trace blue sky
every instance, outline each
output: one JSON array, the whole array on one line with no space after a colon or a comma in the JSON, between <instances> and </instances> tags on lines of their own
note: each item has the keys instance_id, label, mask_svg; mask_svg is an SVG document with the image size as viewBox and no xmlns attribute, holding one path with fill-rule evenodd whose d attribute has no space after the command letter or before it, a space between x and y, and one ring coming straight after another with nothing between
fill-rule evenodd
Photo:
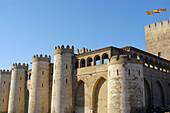
<instances>
[{"instance_id":1,"label":"blue sky","mask_svg":"<svg viewBox=\"0 0 170 113\"><path fill-rule=\"evenodd\" d=\"M128 46L133 46L140 49L145 51L145 41L144 26L153 23L153 19L152 16L147 16L145 11L162 8L167 8L168 18L170 15L170 0L28 0L0 0L0 40L1 38L0 48L1 52L0 57L0 69L11 69L13 63L30 63L32 60L32 56L36 54L51 55L53 63L53 51L55 46L64 44L65 45L74 45L75 49L85 47L93 50L109 46L121 47ZM161 13L161 20L165 20L165 14ZM159 21L159 15L155 15L155 22Z\"/></svg>"}]
</instances>

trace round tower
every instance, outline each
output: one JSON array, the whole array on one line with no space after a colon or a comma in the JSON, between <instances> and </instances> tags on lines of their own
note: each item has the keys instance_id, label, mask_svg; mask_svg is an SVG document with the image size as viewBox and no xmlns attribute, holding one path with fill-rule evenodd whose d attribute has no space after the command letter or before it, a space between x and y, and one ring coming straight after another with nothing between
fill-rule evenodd
<instances>
[{"instance_id":1,"label":"round tower","mask_svg":"<svg viewBox=\"0 0 170 113\"><path fill-rule=\"evenodd\" d=\"M45 57L44 58L41 54L40 56L36 55L37 56L33 56L32 61L32 73L31 82L30 95L29 100L28 113L49 113L49 73L50 75L49 69L51 58L50 56L45 55Z\"/></svg>"},{"instance_id":2,"label":"round tower","mask_svg":"<svg viewBox=\"0 0 170 113\"><path fill-rule=\"evenodd\" d=\"M22 66L19 62L19 64L13 64L12 69L11 82L10 89L9 100L8 109L8 113L24 113L25 109L24 110L25 106L24 107L25 99L25 80L26 72L28 69L28 63L27 65L23 64Z\"/></svg>"},{"instance_id":3,"label":"round tower","mask_svg":"<svg viewBox=\"0 0 170 113\"><path fill-rule=\"evenodd\" d=\"M142 61L138 61L137 58L133 57L129 55L121 55L119 56L113 56L108 62L108 113L117 113L144 113L145 99L144 94L144 85L143 68Z\"/></svg>"},{"instance_id":4,"label":"round tower","mask_svg":"<svg viewBox=\"0 0 170 113\"><path fill-rule=\"evenodd\" d=\"M0 112L7 112L8 108L9 94L10 85L11 75L11 71L7 70L8 71L2 70L0 70Z\"/></svg>"},{"instance_id":5,"label":"round tower","mask_svg":"<svg viewBox=\"0 0 170 113\"><path fill-rule=\"evenodd\" d=\"M63 45L62 44L61 49L59 46L54 48L54 67L53 71L54 71L53 75L53 79L52 96L51 109L51 113L70 113L72 110L72 57L74 54L74 48L72 45L71 49L68 45L65 49Z\"/></svg>"}]
</instances>

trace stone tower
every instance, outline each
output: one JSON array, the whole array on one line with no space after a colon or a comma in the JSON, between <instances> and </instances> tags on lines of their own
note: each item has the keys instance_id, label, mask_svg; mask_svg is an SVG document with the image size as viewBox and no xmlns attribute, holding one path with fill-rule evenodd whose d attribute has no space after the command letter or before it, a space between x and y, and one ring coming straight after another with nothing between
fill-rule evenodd
<instances>
[{"instance_id":1,"label":"stone tower","mask_svg":"<svg viewBox=\"0 0 170 113\"><path fill-rule=\"evenodd\" d=\"M157 56L170 60L170 43L169 45L170 41L170 24L169 20L164 20L166 21L154 23L150 25L146 25L145 28L145 33L146 47L146 51Z\"/></svg>"},{"instance_id":2,"label":"stone tower","mask_svg":"<svg viewBox=\"0 0 170 113\"><path fill-rule=\"evenodd\" d=\"M25 80L26 72L28 69L28 63L27 65L23 64L22 66L19 62L19 64L13 64L12 69L11 82L10 87L9 102L8 109L8 113L24 113L25 109L24 102L25 104Z\"/></svg>"},{"instance_id":3,"label":"stone tower","mask_svg":"<svg viewBox=\"0 0 170 113\"><path fill-rule=\"evenodd\" d=\"M110 61L108 61L108 104L108 113L144 113L144 105L145 101L144 92L144 86L143 67L142 62L137 60L135 57L131 57L127 55L122 55L118 56L115 56L111 57Z\"/></svg>"},{"instance_id":4,"label":"stone tower","mask_svg":"<svg viewBox=\"0 0 170 113\"><path fill-rule=\"evenodd\" d=\"M8 108L9 96L10 83L11 77L11 73L8 69L7 71L3 70L4 71L0 70L0 112L7 112Z\"/></svg>"},{"instance_id":5,"label":"stone tower","mask_svg":"<svg viewBox=\"0 0 170 113\"><path fill-rule=\"evenodd\" d=\"M49 113L49 72L50 74L49 69L51 59L50 55L48 58L46 54L44 58L41 54L40 57L38 55L34 56L33 55L32 64L32 71L31 86L30 91L29 104L29 108L28 113Z\"/></svg>"},{"instance_id":6,"label":"stone tower","mask_svg":"<svg viewBox=\"0 0 170 113\"><path fill-rule=\"evenodd\" d=\"M68 45L65 49L64 46L61 46L61 49L58 45L58 47L55 47L54 54L54 68L53 79L52 96L51 109L51 113L71 113L72 109L72 57L74 54L74 48L72 45L71 49Z\"/></svg>"}]
</instances>

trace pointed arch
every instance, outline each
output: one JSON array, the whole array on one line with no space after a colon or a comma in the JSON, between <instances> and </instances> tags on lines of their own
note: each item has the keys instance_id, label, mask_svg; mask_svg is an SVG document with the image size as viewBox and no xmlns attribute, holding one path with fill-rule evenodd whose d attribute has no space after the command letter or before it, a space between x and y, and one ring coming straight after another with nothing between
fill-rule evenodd
<instances>
[{"instance_id":1,"label":"pointed arch","mask_svg":"<svg viewBox=\"0 0 170 113\"><path fill-rule=\"evenodd\" d=\"M103 113L107 112L107 86L106 79L102 77L100 77L95 83L93 88L92 97L93 111L93 113Z\"/></svg>"},{"instance_id":2,"label":"pointed arch","mask_svg":"<svg viewBox=\"0 0 170 113\"><path fill-rule=\"evenodd\" d=\"M145 100L146 112L149 112L151 108L151 91L150 86L148 81L144 78L144 82L145 96Z\"/></svg>"},{"instance_id":3,"label":"pointed arch","mask_svg":"<svg viewBox=\"0 0 170 113\"><path fill-rule=\"evenodd\" d=\"M153 88L153 95L154 101L153 99L154 103L154 108L160 107L164 106L164 101L165 103L164 96L164 91L161 83L159 82L161 81L156 81Z\"/></svg>"},{"instance_id":4,"label":"pointed arch","mask_svg":"<svg viewBox=\"0 0 170 113\"><path fill-rule=\"evenodd\" d=\"M73 103L74 107L73 110L74 108L74 113L85 113L85 85L84 81L80 80L76 83L73 94L73 101L74 99Z\"/></svg>"}]
</instances>

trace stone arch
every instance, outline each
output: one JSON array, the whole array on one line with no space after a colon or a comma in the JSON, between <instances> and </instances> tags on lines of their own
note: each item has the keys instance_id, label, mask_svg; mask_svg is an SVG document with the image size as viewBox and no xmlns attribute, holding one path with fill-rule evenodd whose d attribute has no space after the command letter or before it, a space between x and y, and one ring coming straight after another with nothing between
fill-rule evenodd
<instances>
[{"instance_id":1,"label":"stone arch","mask_svg":"<svg viewBox=\"0 0 170 113\"><path fill-rule=\"evenodd\" d=\"M101 60L99 55L96 55L94 58L94 65L100 65L100 60Z\"/></svg>"},{"instance_id":2,"label":"stone arch","mask_svg":"<svg viewBox=\"0 0 170 113\"><path fill-rule=\"evenodd\" d=\"M30 93L28 89L27 88L25 95L25 113L28 113L29 103L29 97Z\"/></svg>"},{"instance_id":3,"label":"stone arch","mask_svg":"<svg viewBox=\"0 0 170 113\"><path fill-rule=\"evenodd\" d=\"M94 113L107 113L107 86L106 79L102 77L100 77L95 83L93 88L92 97L93 112Z\"/></svg>"},{"instance_id":4,"label":"stone arch","mask_svg":"<svg viewBox=\"0 0 170 113\"><path fill-rule=\"evenodd\" d=\"M146 112L149 112L151 108L151 91L150 86L148 81L144 78L144 82L145 96L145 100Z\"/></svg>"},{"instance_id":5,"label":"stone arch","mask_svg":"<svg viewBox=\"0 0 170 113\"><path fill-rule=\"evenodd\" d=\"M87 66L93 66L93 61L92 57L88 57L87 60Z\"/></svg>"},{"instance_id":6,"label":"stone arch","mask_svg":"<svg viewBox=\"0 0 170 113\"><path fill-rule=\"evenodd\" d=\"M102 64L107 64L107 63L109 56L107 53L104 53L102 56Z\"/></svg>"},{"instance_id":7,"label":"stone arch","mask_svg":"<svg viewBox=\"0 0 170 113\"><path fill-rule=\"evenodd\" d=\"M81 59L80 63L80 67L85 67L85 59L83 59L85 58Z\"/></svg>"},{"instance_id":8,"label":"stone arch","mask_svg":"<svg viewBox=\"0 0 170 113\"><path fill-rule=\"evenodd\" d=\"M75 86L74 90L73 94L74 92L73 96L74 94L73 98L74 102L73 100L74 109L73 107L74 110L74 113L85 113L85 85L84 81L80 80L79 80Z\"/></svg>"},{"instance_id":9,"label":"stone arch","mask_svg":"<svg viewBox=\"0 0 170 113\"><path fill-rule=\"evenodd\" d=\"M161 83L159 82L161 81L156 81L153 87L153 99L154 103L153 101L154 105L154 108L160 107L164 106L164 101L165 103L164 96L164 91Z\"/></svg>"}]
</instances>

